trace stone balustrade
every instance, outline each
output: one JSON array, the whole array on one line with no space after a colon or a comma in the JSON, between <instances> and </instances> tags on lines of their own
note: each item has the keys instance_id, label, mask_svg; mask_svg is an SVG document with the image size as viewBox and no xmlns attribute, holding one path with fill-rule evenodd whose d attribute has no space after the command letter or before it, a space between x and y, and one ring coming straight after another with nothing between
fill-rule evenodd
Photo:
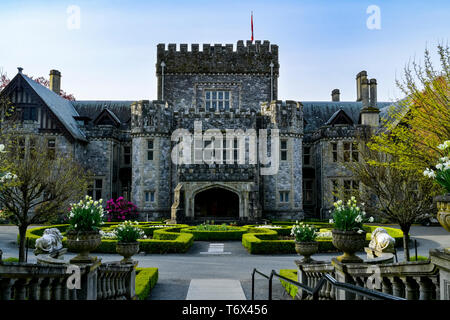
<instances>
[{"instance_id":1,"label":"stone balustrade","mask_svg":"<svg viewBox=\"0 0 450 320\"><path fill-rule=\"evenodd\" d=\"M134 268L130 268L130 265L123 265L116 263L111 263L109 264L103 264L99 267L97 277L97 300L123 300L132 299L134 296L135 277L136 273Z\"/></svg>"},{"instance_id":2,"label":"stone balustrade","mask_svg":"<svg viewBox=\"0 0 450 320\"><path fill-rule=\"evenodd\" d=\"M0 264L0 300L77 300L77 290L69 290L66 284L67 279L71 275L66 272L68 266L54 266L40 265L25 263L18 264L8 263Z\"/></svg>"},{"instance_id":3,"label":"stone balustrade","mask_svg":"<svg viewBox=\"0 0 450 320\"><path fill-rule=\"evenodd\" d=\"M327 273L334 277L338 281L352 284L410 300L445 300L447 293L441 293L443 280L442 277L448 275L448 270L443 268L444 263L442 262L445 257L441 254L439 264L435 263L437 253L431 255L432 259L427 261L372 264L369 259L363 263L350 263L344 264L334 259L329 263L324 263L304 264L297 261L298 271L298 282L306 285L312 288L316 287L323 275ZM322 288L319 293L319 299L344 300L359 300L368 299L354 293L334 288L328 282ZM300 299L308 299L312 298L300 289L296 297Z\"/></svg>"},{"instance_id":4,"label":"stone balustrade","mask_svg":"<svg viewBox=\"0 0 450 320\"><path fill-rule=\"evenodd\" d=\"M298 282L299 282L311 288L313 288L317 286L319 282L325 274L329 274L334 277L334 267L329 263L322 263L304 264L299 261L296 261L298 268ZM320 300L335 300L335 291L331 284L327 282L321 289L318 296ZM305 291L299 288L298 294L298 298L307 300L312 298L312 296L307 294Z\"/></svg>"},{"instance_id":5,"label":"stone balustrade","mask_svg":"<svg viewBox=\"0 0 450 320\"><path fill-rule=\"evenodd\" d=\"M406 262L383 264L376 265L363 263L361 264L343 264L333 258L332 263L335 270L335 277L337 281L354 284L368 289L372 289L409 300L440 300L439 270L436 265L428 261ZM350 292L346 292L338 289L336 295L338 300L361 300L365 298Z\"/></svg>"},{"instance_id":6,"label":"stone balustrade","mask_svg":"<svg viewBox=\"0 0 450 320\"><path fill-rule=\"evenodd\" d=\"M21 263L21 264L0 262L0 300L100 300L133 299L135 296L135 265L131 264L123 265L118 262L103 264L99 263L78 265L80 272L80 289L69 289L67 282L68 278L72 276L72 272L68 272L69 265L56 265Z\"/></svg>"}]
</instances>

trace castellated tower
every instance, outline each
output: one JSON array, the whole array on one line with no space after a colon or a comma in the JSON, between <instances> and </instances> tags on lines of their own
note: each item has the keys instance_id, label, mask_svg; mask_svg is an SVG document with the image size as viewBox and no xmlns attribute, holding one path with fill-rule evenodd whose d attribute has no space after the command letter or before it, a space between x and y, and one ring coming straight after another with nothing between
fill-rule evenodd
<instances>
[{"instance_id":1,"label":"castellated tower","mask_svg":"<svg viewBox=\"0 0 450 320\"><path fill-rule=\"evenodd\" d=\"M232 44L223 45L219 44L203 44L201 52L198 44L192 44L189 52L187 44L181 44L178 51L175 44L169 44L167 50L164 44L158 44L157 49L156 73L158 81L158 99L167 101L173 105L176 110L185 106L198 108L205 105L205 89L229 91L231 95L229 102L229 109L246 109L259 110L259 103L277 99L279 67L278 56L278 46L271 44L267 41L257 41L253 44L248 40L245 46L243 40L237 42L235 51Z\"/></svg>"},{"instance_id":2,"label":"castellated tower","mask_svg":"<svg viewBox=\"0 0 450 320\"><path fill-rule=\"evenodd\" d=\"M232 45L204 45L201 52L198 44L192 44L189 52L187 44L181 44L178 51L175 44L159 44L157 48L156 74L158 79L158 101L138 101L132 105L131 130L133 156L132 175L132 199L139 207L143 218L171 217L175 222L199 220L256 220L266 217L300 218L302 214L302 143L303 125L301 104L293 101L285 102L277 101L277 80L279 71L278 46L272 45L267 41L254 43L238 41L235 51ZM279 160L261 164L260 148L265 144L265 155L281 154ZM273 129L280 131L280 150L270 148ZM183 155L187 154L189 161L173 162L173 156L181 151ZM266 130L268 138L261 143L261 130ZM174 137L173 133L183 130L183 138ZM189 140L189 148L181 143L186 135ZM272 164L276 171L267 171ZM256 160L250 154L255 150Z\"/></svg>"}]
</instances>

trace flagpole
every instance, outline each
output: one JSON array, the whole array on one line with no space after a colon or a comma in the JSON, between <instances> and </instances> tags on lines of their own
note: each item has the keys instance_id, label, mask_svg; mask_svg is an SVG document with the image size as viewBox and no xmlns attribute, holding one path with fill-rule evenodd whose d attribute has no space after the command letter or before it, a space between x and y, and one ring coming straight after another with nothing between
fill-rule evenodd
<instances>
[{"instance_id":1,"label":"flagpole","mask_svg":"<svg viewBox=\"0 0 450 320\"><path fill-rule=\"evenodd\" d=\"M252 44L254 40L253 23L253 11L251 11L251 40Z\"/></svg>"}]
</instances>

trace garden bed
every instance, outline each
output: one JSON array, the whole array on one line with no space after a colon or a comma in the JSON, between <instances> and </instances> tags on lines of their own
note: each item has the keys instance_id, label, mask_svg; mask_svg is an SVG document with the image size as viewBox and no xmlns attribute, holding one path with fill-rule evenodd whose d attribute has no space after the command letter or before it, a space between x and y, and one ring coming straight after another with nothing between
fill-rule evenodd
<instances>
[{"instance_id":1,"label":"garden bed","mask_svg":"<svg viewBox=\"0 0 450 320\"><path fill-rule=\"evenodd\" d=\"M248 232L242 236L242 245L252 254L295 254L295 240L280 240L280 236L284 238L286 237L284 229L279 235L278 229L262 228L258 228L254 226L248 226ZM319 252L339 252L332 243L332 238L318 238L316 240L319 244ZM386 227L382 227L396 240L396 247L402 245L402 241L403 233L398 229ZM331 230L332 225L325 223L312 223L310 224L324 231L328 226ZM375 230L379 226L374 226L364 225L365 228L371 232ZM367 247L371 239L371 233L366 233L366 245Z\"/></svg>"},{"instance_id":2,"label":"garden bed","mask_svg":"<svg viewBox=\"0 0 450 320\"><path fill-rule=\"evenodd\" d=\"M191 234L194 236L194 240L199 241L214 241L221 240L219 241L232 240L236 240L238 241L242 239L242 235L246 233L248 229L245 227L227 226L222 228L216 228L219 229L226 229L224 230L200 230L196 227L190 227L181 229L179 233L186 234Z\"/></svg>"},{"instance_id":3,"label":"garden bed","mask_svg":"<svg viewBox=\"0 0 450 320\"><path fill-rule=\"evenodd\" d=\"M180 229L188 227L187 225L172 225L169 227L154 227L162 223L141 223L139 224L146 234L146 235L150 235L153 239L139 239L140 251L143 251L147 253L186 253L192 245L194 240L193 234L184 233L180 233ZM29 240L29 244L31 248L35 248L35 241L43 235L45 229L52 228L58 228L63 235L69 226L67 223L63 225L53 225L34 228L27 230L26 236ZM116 253L116 248L117 240L111 239L102 239L100 246L95 249L92 253ZM105 223L104 231L111 231L119 223ZM66 237L64 237L62 241L63 246L67 248L66 241Z\"/></svg>"}]
</instances>

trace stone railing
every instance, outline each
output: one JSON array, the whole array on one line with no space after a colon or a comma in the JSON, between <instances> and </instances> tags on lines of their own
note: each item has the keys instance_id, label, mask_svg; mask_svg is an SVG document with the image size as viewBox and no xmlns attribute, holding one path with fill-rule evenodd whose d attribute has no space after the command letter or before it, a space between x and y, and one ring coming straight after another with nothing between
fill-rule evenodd
<instances>
[{"instance_id":1,"label":"stone railing","mask_svg":"<svg viewBox=\"0 0 450 320\"><path fill-rule=\"evenodd\" d=\"M122 265L115 263L108 264L103 264L99 267L97 277L97 300L115 300L119 299L124 300L132 299L134 297L135 287L135 277L136 273L134 268L130 267L130 265Z\"/></svg>"},{"instance_id":2,"label":"stone railing","mask_svg":"<svg viewBox=\"0 0 450 320\"><path fill-rule=\"evenodd\" d=\"M307 264L303 264L299 262L296 262L298 266L298 282L306 285L311 288L316 287L319 282L325 274L329 274L334 277L334 267L329 263ZM321 289L319 293L319 300L335 300L335 291L328 281ZM303 299L307 300L312 298L312 296L307 294L307 293L299 288L297 296L299 299Z\"/></svg>"},{"instance_id":3,"label":"stone railing","mask_svg":"<svg viewBox=\"0 0 450 320\"><path fill-rule=\"evenodd\" d=\"M437 267L429 261L405 262L375 265L361 264L342 264L333 258L332 263L335 269L336 280L357 285L368 289L372 289L409 300L439 300L439 271ZM363 298L352 293L339 290L336 294L338 300L362 300Z\"/></svg>"},{"instance_id":4,"label":"stone railing","mask_svg":"<svg viewBox=\"0 0 450 320\"><path fill-rule=\"evenodd\" d=\"M133 299L135 295L135 265L130 264L126 265L121 265L117 263L102 264L99 262L92 264L76 265L75 268L79 270L79 289L68 286L68 278L77 275L67 268L73 269L74 265L54 265L22 263L18 264L14 263L2 263L0 260L0 300L94 300Z\"/></svg>"},{"instance_id":5,"label":"stone railing","mask_svg":"<svg viewBox=\"0 0 450 320\"><path fill-rule=\"evenodd\" d=\"M368 260L362 263L350 263L344 264L334 259L329 263L304 264L297 261L298 271L298 281L314 289L324 274L328 273L338 281L353 284L365 288L375 290L398 297L404 298L408 300L446 300L450 299L448 284L450 280L450 256L439 250L430 250L431 260L412 262L386 263L374 263ZM319 293L319 299L346 300L360 300L367 299L354 293L334 288L328 282ZM297 299L310 299L306 293L299 289Z\"/></svg>"}]
</instances>

